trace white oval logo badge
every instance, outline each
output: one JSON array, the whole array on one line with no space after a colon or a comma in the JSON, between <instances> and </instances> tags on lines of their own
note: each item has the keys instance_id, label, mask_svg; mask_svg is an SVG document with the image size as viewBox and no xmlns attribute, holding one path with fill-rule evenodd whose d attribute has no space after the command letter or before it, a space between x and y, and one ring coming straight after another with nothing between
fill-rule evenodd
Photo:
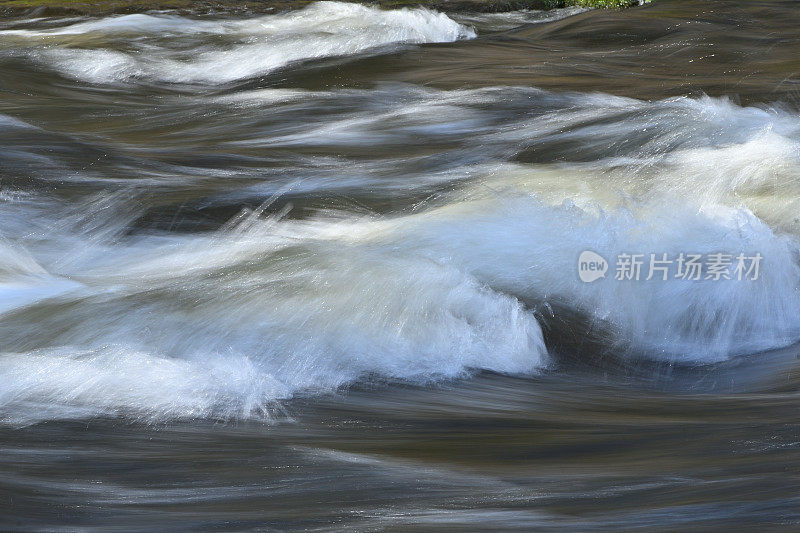
<instances>
[{"instance_id":1,"label":"white oval logo badge","mask_svg":"<svg viewBox=\"0 0 800 533\"><path fill-rule=\"evenodd\" d=\"M578 273L581 281L588 283L604 277L608 269L608 263L602 256L592 251L586 250L581 253L578 260Z\"/></svg>"}]
</instances>

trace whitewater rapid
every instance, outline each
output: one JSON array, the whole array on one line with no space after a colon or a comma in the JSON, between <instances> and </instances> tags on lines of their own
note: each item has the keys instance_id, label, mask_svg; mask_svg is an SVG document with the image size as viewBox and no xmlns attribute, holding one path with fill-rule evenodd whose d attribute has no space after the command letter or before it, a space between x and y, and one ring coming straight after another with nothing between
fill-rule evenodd
<instances>
[{"instance_id":1,"label":"whitewater rapid","mask_svg":"<svg viewBox=\"0 0 800 533\"><path fill-rule=\"evenodd\" d=\"M557 366L559 357L545 341L554 321L621 360L647 359L670 364L709 364L792 344L800 339L798 180L800 173L800 116L781 106L742 107L724 98L674 98L650 102L602 94L558 93L518 87L444 91L399 84L377 84L371 88L318 90L248 86L219 93L171 92L128 100L128 84L215 84L255 79L280 67L299 68L297 61L383 50L385 45L444 42L474 37L474 31L442 14L424 10L384 10L327 1L293 13L237 20L189 19L167 14L131 15L0 31L8 59L61 72L65 84L78 84L63 105L84 106L84 83L108 98L97 113L80 113L53 126L4 110L0 117L0 146L13 181L0 184L0 414L6 423L23 424L44 419L122 416L149 421L183 418L269 418L285 398L326 394L365 380L425 384L466 377L480 370L531 376ZM612 260L621 254L740 253L764 256L759 280L614 280L612 270L607 278L586 284L578 277L577 260L586 249ZM176 228L184 210L198 215L234 206L225 223L188 231ZM343 198L348 201L306 209L293 207L293 200ZM142 221L165 207L170 214L167 226L147 227Z\"/></svg>"},{"instance_id":2,"label":"whitewater rapid","mask_svg":"<svg viewBox=\"0 0 800 533\"><path fill-rule=\"evenodd\" d=\"M295 62L381 50L385 53L391 45L448 42L476 37L474 30L454 21L445 14L422 9L383 10L354 3L332 2L317 2L303 9L289 13L237 20L201 20L166 14L136 14L116 16L43 30L11 29L0 31L0 41L18 47L18 51L68 76L90 83L107 83L145 79L153 82L210 85L232 82L262 75Z\"/></svg>"}]
</instances>

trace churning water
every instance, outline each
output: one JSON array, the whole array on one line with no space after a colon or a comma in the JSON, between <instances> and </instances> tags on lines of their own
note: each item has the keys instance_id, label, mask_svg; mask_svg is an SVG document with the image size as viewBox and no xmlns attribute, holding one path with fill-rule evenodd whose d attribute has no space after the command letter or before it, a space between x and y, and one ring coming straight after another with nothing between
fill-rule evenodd
<instances>
[{"instance_id":1,"label":"churning water","mask_svg":"<svg viewBox=\"0 0 800 533\"><path fill-rule=\"evenodd\" d=\"M604 529L798 525L797 343L800 339L800 117L796 106L799 27L792 3L663 2L621 13L574 10L460 16L419 9L391 10L327 1L291 13L253 16L153 13L90 18L8 19L0 27L0 497L9 527L246 529L271 526L280 529ZM616 258L636 254L762 256L757 279L676 278L615 280ZM578 277L578 256L587 249L610 261L607 276L587 284Z\"/></svg>"}]
</instances>

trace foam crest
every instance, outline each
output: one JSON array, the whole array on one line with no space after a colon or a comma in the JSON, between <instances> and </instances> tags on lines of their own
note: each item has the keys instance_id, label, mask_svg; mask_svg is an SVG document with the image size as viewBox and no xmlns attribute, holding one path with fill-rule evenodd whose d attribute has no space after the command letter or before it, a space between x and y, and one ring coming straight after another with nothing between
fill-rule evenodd
<instances>
[{"instance_id":1,"label":"foam crest","mask_svg":"<svg viewBox=\"0 0 800 533\"><path fill-rule=\"evenodd\" d=\"M72 276L86 288L65 301L41 302L10 314L0 327L7 349L0 360L2 411L28 418L35 415L23 406L43 401L95 414L123 414L153 420L199 416L222 417L264 416L274 401L298 394L323 393L370 376L420 383L465 376L477 368L512 373L533 373L548 363L538 321L515 298L493 291L460 270L419 257L401 258L389 247L342 242L339 222L296 226L285 222L263 226L259 223L244 232L179 243L154 242L106 260L85 258L95 266ZM32 368L39 368L34 387L24 378ZM70 313L60 313L48 306L62 305L69 301Z\"/></svg>"},{"instance_id":2,"label":"foam crest","mask_svg":"<svg viewBox=\"0 0 800 533\"><path fill-rule=\"evenodd\" d=\"M569 202L555 207L532 197L526 199L501 193L500 197L472 201L435 211L401 229L415 250L436 260L454 263L494 289L514 295L534 306L549 302L589 316L606 335L604 342L619 352L678 362L705 363L722 360L734 355L784 346L800 340L800 269L797 263L798 243L795 237L777 235L747 209L720 206L700 207L679 200L636 203L609 212L590 205L582 207ZM671 277L663 282L658 275L648 282L647 261L651 252L659 257L665 253L673 259L679 254L761 254L764 258L758 280L712 280L688 281ZM586 249L601 254L611 265L607 277L590 284L580 281L577 272L578 256ZM616 258L623 253L644 255L645 263L640 280L620 281L613 279Z\"/></svg>"},{"instance_id":3,"label":"foam crest","mask_svg":"<svg viewBox=\"0 0 800 533\"><path fill-rule=\"evenodd\" d=\"M318 2L296 12L231 21L209 19L199 20L169 15L126 15L79 23L47 30L0 30L0 39L16 45L17 49L71 77L92 83L109 83L139 78L157 82L189 84L221 84L263 75L294 62L326 57L352 55L394 44L447 42L475 37L473 30L454 21L444 14L422 9L384 10L352 3L334 2Z\"/></svg>"},{"instance_id":4,"label":"foam crest","mask_svg":"<svg viewBox=\"0 0 800 533\"><path fill-rule=\"evenodd\" d=\"M205 124L230 146L302 146L334 154L370 139L377 154L370 163L384 172L364 175L348 185L376 192L391 177L393 189L382 200L434 181L439 192L427 200L377 217L338 211L308 212L291 219L269 202L234 219L215 233L148 232L133 227L141 213L129 191L102 191L65 202L35 194L25 197L1 196L0 222L7 240L0 243L0 296L14 304L0 309L0 410L8 421L113 414L155 420L201 416L222 418L264 416L284 397L323 394L368 378L423 383L466 376L478 369L531 375L550 365L539 320L550 320L538 311L553 309L573 336L595 336L616 357L643 357L686 364L704 364L794 343L800 339L800 303L796 207L800 118L780 107L743 108L723 99L673 99L650 103L604 95L556 94L518 87L446 92L385 85L375 89L319 92L263 89L211 98L222 110ZM760 254L763 259L758 280L613 280L616 256L623 254ZM451 182L445 187L396 150L379 152L382 146L406 146L413 142L436 148L445 160L433 165ZM609 276L588 284L578 279L577 260L588 249L611 262ZM298 196L347 182L346 157L336 168L306 179ZM239 128L240 120L264 115L258 105L279 107L282 128L254 121L259 127ZM265 178L258 184L280 196L291 188ZM214 120L234 114L235 130L218 129ZM55 286L62 280L74 284L65 291ZM206 205L214 207L221 197L208 196ZM405 161L412 170L397 178ZM23 283L26 295L11 298Z\"/></svg>"}]
</instances>

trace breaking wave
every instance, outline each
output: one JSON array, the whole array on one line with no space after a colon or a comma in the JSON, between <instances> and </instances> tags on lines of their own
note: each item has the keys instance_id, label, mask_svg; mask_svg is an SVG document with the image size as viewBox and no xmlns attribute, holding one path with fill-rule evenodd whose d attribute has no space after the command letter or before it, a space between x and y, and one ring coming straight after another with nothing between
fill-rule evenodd
<instances>
[{"instance_id":1,"label":"breaking wave","mask_svg":"<svg viewBox=\"0 0 800 533\"><path fill-rule=\"evenodd\" d=\"M92 83L109 83L140 78L158 82L189 84L221 84L260 76L294 62L326 57L351 55L396 44L448 42L475 37L473 30L450 19L447 15L423 9L386 10L343 2L317 2L299 11L239 20L200 20L165 14L136 14L110 17L43 30L13 29L0 31L0 42L7 44L70 77Z\"/></svg>"}]
</instances>

